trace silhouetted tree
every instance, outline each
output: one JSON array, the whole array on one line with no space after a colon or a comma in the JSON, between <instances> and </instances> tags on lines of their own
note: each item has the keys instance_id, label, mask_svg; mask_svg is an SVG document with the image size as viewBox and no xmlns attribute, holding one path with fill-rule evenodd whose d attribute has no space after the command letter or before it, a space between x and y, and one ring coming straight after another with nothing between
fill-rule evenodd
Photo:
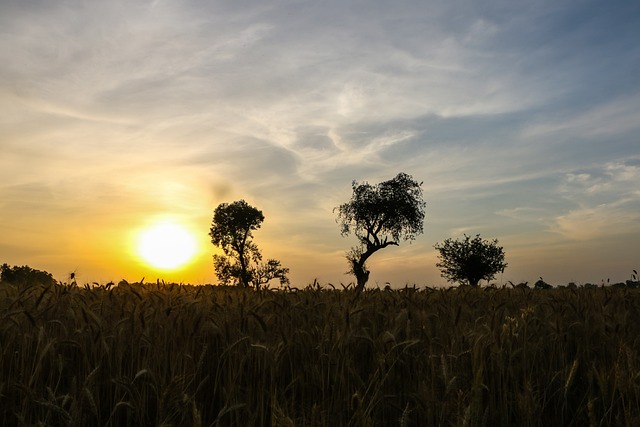
<instances>
[{"instance_id":1,"label":"silhouetted tree","mask_svg":"<svg viewBox=\"0 0 640 427\"><path fill-rule=\"evenodd\" d=\"M541 276L539 280L535 282L534 287L536 289L552 289L553 287L553 286L545 282L543 278Z\"/></svg>"},{"instance_id":2,"label":"silhouetted tree","mask_svg":"<svg viewBox=\"0 0 640 427\"><path fill-rule=\"evenodd\" d=\"M421 183L416 182L409 174L399 173L395 178L373 185L366 182L362 183L352 182L353 194L350 201L341 205L333 210L338 210L338 220L341 225L341 233L344 237L353 231L359 241L360 245L351 249L346 255L350 268L349 273L354 274L357 282L356 287L357 291L361 291L368 280L370 273L366 266L367 259L377 251L391 245L398 245L400 239L407 240L414 240L416 235L423 232L424 213L425 203L422 198Z\"/></svg>"},{"instance_id":3,"label":"silhouetted tree","mask_svg":"<svg viewBox=\"0 0 640 427\"><path fill-rule=\"evenodd\" d=\"M221 283L226 284L235 283L244 287L255 286L258 290L261 284L266 284L273 279L279 279L281 284L289 283L287 276L289 269L281 266L279 261L271 259L262 265L258 263L263 259L257 246L252 240L252 231L259 229L264 219L263 212L241 200L230 204L222 203L215 209L211 228L209 234L212 239L212 243L222 249L225 255L214 255L214 268Z\"/></svg>"},{"instance_id":4,"label":"silhouetted tree","mask_svg":"<svg viewBox=\"0 0 640 427\"><path fill-rule=\"evenodd\" d=\"M502 247L498 246L498 239L490 241L481 239L479 233L472 240L470 236L465 235L463 240L446 239L442 245L436 243L435 247L439 252L439 262L435 265L440 268L442 277L451 282L466 283L476 288L480 280L490 280L494 278L496 273L503 271L507 265L504 261L505 256Z\"/></svg>"},{"instance_id":5,"label":"silhouetted tree","mask_svg":"<svg viewBox=\"0 0 640 427\"><path fill-rule=\"evenodd\" d=\"M281 285L290 283L286 275L288 274L289 270L288 268L283 268L278 260L273 259L269 259L266 263L262 263L251 269L251 279L253 286L257 289L259 289L261 285L266 285L273 279L279 279Z\"/></svg>"},{"instance_id":6,"label":"silhouetted tree","mask_svg":"<svg viewBox=\"0 0 640 427\"><path fill-rule=\"evenodd\" d=\"M50 273L32 268L28 266L15 266L11 267L5 263L0 266L0 282L9 283L20 286L30 286L40 284L48 286L57 284L57 282Z\"/></svg>"}]
</instances>

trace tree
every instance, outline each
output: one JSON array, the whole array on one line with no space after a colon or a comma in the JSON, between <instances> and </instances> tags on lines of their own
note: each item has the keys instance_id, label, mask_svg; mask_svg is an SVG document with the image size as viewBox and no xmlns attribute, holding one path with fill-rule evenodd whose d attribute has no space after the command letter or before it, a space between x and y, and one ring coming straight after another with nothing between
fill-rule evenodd
<instances>
[{"instance_id":1,"label":"tree","mask_svg":"<svg viewBox=\"0 0 640 427\"><path fill-rule=\"evenodd\" d=\"M421 183L416 182L409 174L399 173L395 178L373 185L366 182L362 183L352 182L353 194L350 201L341 205L333 210L338 210L338 220L341 225L341 233L344 237L353 231L359 241L359 246L352 248L346 255L350 268L349 273L355 275L357 283L356 287L357 291L363 290L370 273L366 266L366 262L370 256L379 250L391 245L399 246L399 240L414 240L415 236L423 232L424 213L425 203L422 198Z\"/></svg>"},{"instance_id":2,"label":"tree","mask_svg":"<svg viewBox=\"0 0 640 427\"><path fill-rule=\"evenodd\" d=\"M498 272L502 272L508 266L504 261L505 257L503 248L499 246L497 238L491 241L481 239L479 234L472 239L465 234L463 240L446 239L442 245L438 244L434 246L439 252L439 262L435 265L440 268L442 277L452 282L466 283L474 287L478 286L480 280L492 280Z\"/></svg>"},{"instance_id":3,"label":"tree","mask_svg":"<svg viewBox=\"0 0 640 427\"><path fill-rule=\"evenodd\" d=\"M28 266L14 266L12 267L5 263L0 266L0 282L10 283L15 285L24 286L31 286L37 284L41 284L46 286L55 285L58 283L57 282L50 273L32 268Z\"/></svg>"},{"instance_id":4,"label":"tree","mask_svg":"<svg viewBox=\"0 0 640 427\"><path fill-rule=\"evenodd\" d=\"M273 279L279 279L282 284L289 283L287 276L289 269L281 267L280 261L271 259L261 265L262 256L257 246L252 240L252 231L259 229L264 219L264 213L242 200L230 204L222 203L215 210L209 235L213 244L221 248L225 255L214 255L214 268L219 280L224 284L235 283L246 288L252 285L257 288Z\"/></svg>"}]
</instances>

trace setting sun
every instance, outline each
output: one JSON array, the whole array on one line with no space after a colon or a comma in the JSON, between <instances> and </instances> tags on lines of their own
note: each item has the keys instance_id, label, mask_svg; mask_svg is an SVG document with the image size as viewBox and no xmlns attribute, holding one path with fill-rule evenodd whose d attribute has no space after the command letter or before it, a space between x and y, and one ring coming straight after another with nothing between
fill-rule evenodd
<instances>
[{"instance_id":1,"label":"setting sun","mask_svg":"<svg viewBox=\"0 0 640 427\"><path fill-rule=\"evenodd\" d=\"M196 240L193 235L188 229L181 225L170 221L164 221L152 225L145 229L139 234L137 242L137 253L145 262L154 267L165 270L177 269L192 260L197 251L197 245Z\"/></svg>"}]
</instances>

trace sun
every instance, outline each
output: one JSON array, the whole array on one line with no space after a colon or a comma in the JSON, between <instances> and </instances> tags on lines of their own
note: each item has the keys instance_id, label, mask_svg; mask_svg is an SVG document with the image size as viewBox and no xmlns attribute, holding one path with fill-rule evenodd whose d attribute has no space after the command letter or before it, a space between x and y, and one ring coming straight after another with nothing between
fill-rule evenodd
<instances>
[{"instance_id":1,"label":"sun","mask_svg":"<svg viewBox=\"0 0 640 427\"><path fill-rule=\"evenodd\" d=\"M155 223L141 231L137 239L137 253L146 263L156 268L164 270L170 270L177 269L183 266L193 259L197 251L197 245L196 240L191 232L185 227L177 223L169 221L164 221Z\"/></svg>"}]
</instances>

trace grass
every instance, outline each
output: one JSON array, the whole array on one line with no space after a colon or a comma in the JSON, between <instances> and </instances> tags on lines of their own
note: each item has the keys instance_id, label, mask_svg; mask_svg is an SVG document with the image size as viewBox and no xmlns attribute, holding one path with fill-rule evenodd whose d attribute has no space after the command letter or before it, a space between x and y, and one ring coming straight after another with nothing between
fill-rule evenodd
<instances>
[{"instance_id":1,"label":"grass","mask_svg":"<svg viewBox=\"0 0 640 427\"><path fill-rule=\"evenodd\" d=\"M326 290L313 285L301 291L251 290L225 287L136 284L86 289L59 285L19 287L0 282L0 426L391 426L571 426L640 425L640 290L622 288L506 289L484 288L366 290L356 300L353 290Z\"/></svg>"}]
</instances>

